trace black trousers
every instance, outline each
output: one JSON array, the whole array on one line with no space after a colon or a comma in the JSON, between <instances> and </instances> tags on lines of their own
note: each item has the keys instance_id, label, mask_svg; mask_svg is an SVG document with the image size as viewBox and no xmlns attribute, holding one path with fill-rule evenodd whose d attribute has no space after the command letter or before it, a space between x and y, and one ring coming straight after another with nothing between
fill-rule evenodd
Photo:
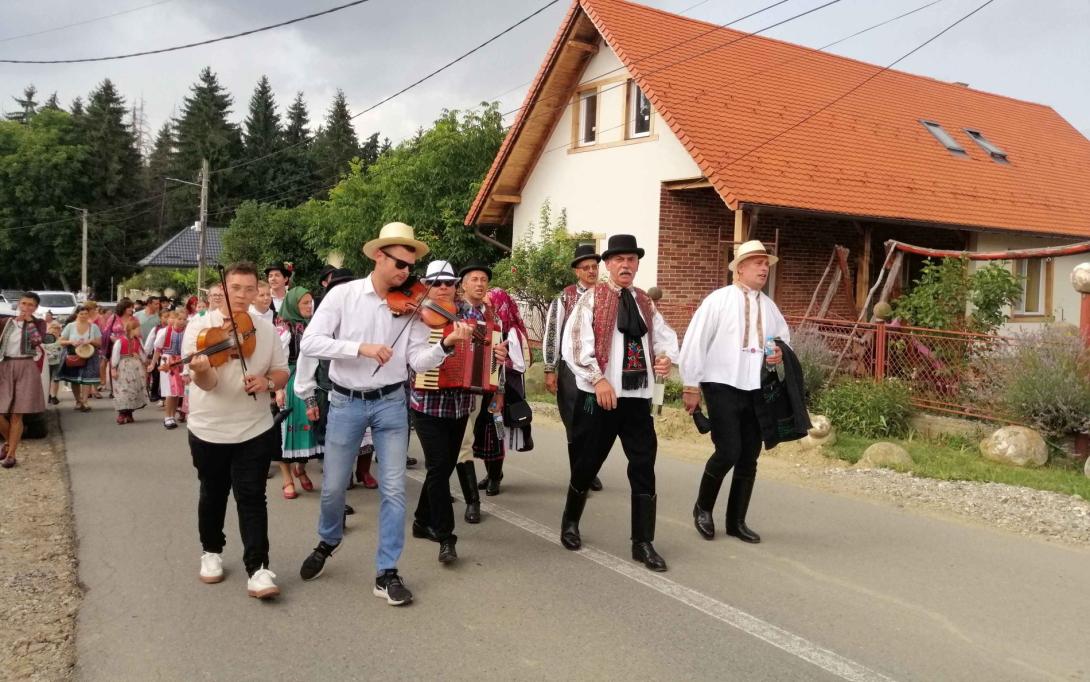
<instances>
[{"instance_id":1,"label":"black trousers","mask_svg":"<svg viewBox=\"0 0 1090 682\"><path fill-rule=\"evenodd\" d=\"M189 433L189 442L193 464L197 470L200 487L198 506L198 527L203 551L221 553L226 543L224 528L228 496L232 490L235 498L241 538L244 550L243 559L248 575L269 564L268 519L266 501L266 477L270 461L280 453L280 430L273 428L258 436L240 443L224 444L206 442Z\"/></svg>"},{"instance_id":2,"label":"black trousers","mask_svg":"<svg viewBox=\"0 0 1090 682\"><path fill-rule=\"evenodd\" d=\"M628 462L628 475L632 494L655 495L655 478L654 467L657 451L657 438L651 414L650 399L619 398L616 409L606 411L597 404L595 395L580 390L577 395L573 423L572 465L571 486L578 491L586 493L619 436Z\"/></svg>"},{"instance_id":3,"label":"black trousers","mask_svg":"<svg viewBox=\"0 0 1090 682\"><path fill-rule=\"evenodd\" d=\"M572 431L574 422L574 414L579 391L575 377L567 363L561 360L557 368L557 402L559 414L566 432L568 443L572 443L573 437Z\"/></svg>"},{"instance_id":4,"label":"black trousers","mask_svg":"<svg viewBox=\"0 0 1090 682\"><path fill-rule=\"evenodd\" d=\"M762 445L760 428L755 410L756 401L761 400L761 390L744 391L725 384L704 382L700 385L708 408L708 414L711 425L711 435L715 450L706 465L705 473L721 480L734 467L736 477L755 478L757 469L757 462Z\"/></svg>"},{"instance_id":5,"label":"black trousers","mask_svg":"<svg viewBox=\"0 0 1090 682\"><path fill-rule=\"evenodd\" d=\"M449 483L450 477L455 470L461 445L468 422L468 415L458 418L435 417L413 410L412 417L424 454L426 474L419 502L414 515L417 522L433 529L441 541L453 536L454 524L454 515Z\"/></svg>"}]
</instances>

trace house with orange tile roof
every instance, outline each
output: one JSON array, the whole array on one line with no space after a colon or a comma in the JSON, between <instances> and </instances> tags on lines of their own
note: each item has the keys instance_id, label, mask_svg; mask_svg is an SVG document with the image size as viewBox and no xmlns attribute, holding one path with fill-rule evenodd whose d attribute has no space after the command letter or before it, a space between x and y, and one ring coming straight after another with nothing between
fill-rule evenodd
<instances>
[{"instance_id":1,"label":"house with orange tile roof","mask_svg":"<svg viewBox=\"0 0 1090 682\"><path fill-rule=\"evenodd\" d=\"M731 249L749 238L773 244L780 258L769 291L786 313L805 312L836 244L849 248L850 293L837 298L829 314L853 318L882 267L885 241L895 239L924 247L986 251L1042 247L1090 240L1090 142L1050 107L882 67L774 39L744 33L621 0L576 0L566 15L464 222L483 232L509 226L517 243L545 203L567 212L569 229L592 232L602 243L610 233L633 233L647 250L636 284L663 288L662 311L679 331L705 295L728 282ZM1009 265L1024 278L1024 296L1011 315L1014 324L1078 319L1079 301L1066 279L1084 256L1015 261ZM903 274L906 281L918 273L919 261L910 261Z\"/></svg>"}]
</instances>

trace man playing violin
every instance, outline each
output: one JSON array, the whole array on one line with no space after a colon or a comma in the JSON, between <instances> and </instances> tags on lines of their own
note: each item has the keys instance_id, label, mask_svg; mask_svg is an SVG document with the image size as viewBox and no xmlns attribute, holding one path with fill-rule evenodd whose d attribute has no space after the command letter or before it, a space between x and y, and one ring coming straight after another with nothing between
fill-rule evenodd
<instances>
[{"instance_id":1,"label":"man playing violin","mask_svg":"<svg viewBox=\"0 0 1090 682\"><path fill-rule=\"evenodd\" d=\"M270 570L266 494L266 475L271 459L279 452L280 437L265 400L253 398L283 388L288 380L287 358L272 324L248 311L258 290L258 273L251 263L238 263L228 267L223 276L229 309L244 335L240 337L221 308L213 307L188 323L182 343L182 354L189 359L190 378L188 434L192 459L199 478L198 524L202 550L200 577L204 583L223 581L222 552L226 540L223 530L229 491L234 493L244 551L243 558L248 577L247 588L249 596L264 599L280 594ZM233 351L212 360L198 345L198 340L214 337L232 340Z\"/></svg>"},{"instance_id":2,"label":"man playing violin","mask_svg":"<svg viewBox=\"0 0 1090 682\"><path fill-rule=\"evenodd\" d=\"M422 390L415 387L415 372L409 372L410 388L409 403L415 428L425 455L426 476L412 527L414 537L430 539L439 543L439 563L451 563L457 559L454 513L450 494L449 479L456 467L460 448L474 404L474 396L470 391L459 388L447 388L436 390ZM458 319L478 321L483 320L483 314L465 301L455 301L455 293L459 278L448 261L437 260L430 263L423 281L429 286L427 299L455 312ZM470 469L458 468L463 485L476 494L476 482L470 462ZM501 344L492 351L501 363L506 357L507 348Z\"/></svg>"},{"instance_id":3,"label":"man playing violin","mask_svg":"<svg viewBox=\"0 0 1090 682\"><path fill-rule=\"evenodd\" d=\"M328 292L304 333L300 351L305 355L330 360L329 375L332 386L326 434L318 545L304 562L299 572L304 581L319 578L329 557L336 551L342 541L345 494L365 429L372 429L380 497L374 595L395 606L411 603L412 595L398 574L397 566L404 544L406 454L408 445L408 415L405 386L409 364L417 372L426 372L440 365L457 342L470 338L472 326L455 322L453 329L439 344L428 344L430 329L411 314L411 304L403 320L396 318L388 301L392 292L404 286L417 259L426 255L430 247L415 239L412 227L401 222L384 225L378 238L365 243L362 252L376 264L370 276L341 285Z\"/></svg>"}]
</instances>

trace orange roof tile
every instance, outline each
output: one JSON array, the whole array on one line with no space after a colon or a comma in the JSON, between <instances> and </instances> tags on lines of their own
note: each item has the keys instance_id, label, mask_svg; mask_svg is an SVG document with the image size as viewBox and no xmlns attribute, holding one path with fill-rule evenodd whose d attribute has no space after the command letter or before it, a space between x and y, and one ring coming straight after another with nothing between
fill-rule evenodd
<instances>
[{"instance_id":1,"label":"orange roof tile","mask_svg":"<svg viewBox=\"0 0 1090 682\"><path fill-rule=\"evenodd\" d=\"M619 0L576 0L581 7L724 200L733 209L740 203L787 207L850 215L1090 237L1090 142L1051 108L894 70L887 71L801 125L792 127L867 79L881 67L773 39L722 29L711 31L714 25ZM967 151L967 157L950 153L920 123L921 118L937 122ZM1010 163L997 163L967 135L966 129L978 130L1007 154ZM502 148L466 221L473 224L504 156ZM504 143L506 150L518 142L518 119ZM538 77L539 82L560 43L555 41Z\"/></svg>"}]
</instances>

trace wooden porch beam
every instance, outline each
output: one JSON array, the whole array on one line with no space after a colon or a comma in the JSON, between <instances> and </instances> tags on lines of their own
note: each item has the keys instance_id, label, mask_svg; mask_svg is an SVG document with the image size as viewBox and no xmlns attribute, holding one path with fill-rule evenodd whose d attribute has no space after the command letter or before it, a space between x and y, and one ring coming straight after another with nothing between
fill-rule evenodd
<instances>
[{"instance_id":1,"label":"wooden porch beam","mask_svg":"<svg viewBox=\"0 0 1090 682\"><path fill-rule=\"evenodd\" d=\"M596 54L599 48L597 43L589 43L572 39L567 42L568 46L574 49L586 52L592 54Z\"/></svg>"},{"instance_id":2,"label":"wooden porch beam","mask_svg":"<svg viewBox=\"0 0 1090 682\"><path fill-rule=\"evenodd\" d=\"M497 203L516 204L521 203L521 195L517 194L498 194L492 194L491 199Z\"/></svg>"}]
</instances>

